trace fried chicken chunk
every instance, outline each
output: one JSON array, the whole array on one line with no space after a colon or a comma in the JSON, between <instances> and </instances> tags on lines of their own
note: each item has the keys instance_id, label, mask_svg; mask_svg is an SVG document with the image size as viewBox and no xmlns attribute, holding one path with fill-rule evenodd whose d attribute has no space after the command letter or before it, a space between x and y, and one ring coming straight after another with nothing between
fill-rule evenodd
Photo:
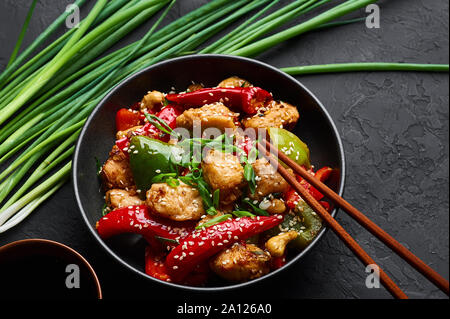
<instances>
[{"instance_id":1,"label":"fried chicken chunk","mask_svg":"<svg viewBox=\"0 0 450 319\"><path fill-rule=\"evenodd\" d=\"M139 197L131 192L120 189L112 189L107 191L105 196L106 202L108 207L112 209L112 210L125 207L139 205L143 205L144 203Z\"/></svg>"},{"instance_id":2,"label":"fried chicken chunk","mask_svg":"<svg viewBox=\"0 0 450 319\"><path fill-rule=\"evenodd\" d=\"M207 154L202 162L203 176L205 180L212 188L214 190L220 189L220 202L223 204L229 204L235 201L241 194L240 188L245 185L244 174L244 170L237 157L230 153L225 153L218 150L212 149Z\"/></svg>"},{"instance_id":3,"label":"fried chicken chunk","mask_svg":"<svg viewBox=\"0 0 450 319\"><path fill-rule=\"evenodd\" d=\"M293 128L299 119L299 113L296 107L290 104L283 102L279 102L273 101L267 106L259 109L258 113L252 117L241 120L245 128L268 128L272 127L283 128Z\"/></svg>"},{"instance_id":4,"label":"fried chicken chunk","mask_svg":"<svg viewBox=\"0 0 450 319\"><path fill-rule=\"evenodd\" d=\"M147 198L146 202L149 207L151 212L157 215L176 221L195 221L200 220L201 216L205 213L202 202L202 199L197 189L185 184L180 181L180 185L177 187L172 187L165 183L153 184L147 192L146 197Z\"/></svg>"},{"instance_id":5,"label":"fried chicken chunk","mask_svg":"<svg viewBox=\"0 0 450 319\"><path fill-rule=\"evenodd\" d=\"M224 132L227 127L232 129L236 128L236 122L239 114L233 112L228 109L224 104L220 103L215 103L213 104L207 104L200 108L192 108L185 111L182 115L177 118L177 127L182 127L191 130L193 129L194 124L200 124L203 130L207 128L212 127L219 129Z\"/></svg>"},{"instance_id":6,"label":"fried chicken chunk","mask_svg":"<svg viewBox=\"0 0 450 319\"><path fill-rule=\"evenodd\" d=\"M152 91L145 95L144 97L140 104L141 111L142 110L146 110L144 109L150 110L154 108L162 107L164 102L165 97L164 94L158 91Z\"/></svg>"},{"instance_id":7,"label":"fried chicken chunk","mask_svg":"<svg viewBox=\"0 0 450 319\"><path fill-rule=\"evenodd\" d=\"M277 171L265 158L261 158L256 160L252 165L255 172L256 178L256 189L255 194L249 196L253 199L259 200L270 194L275 193L283 193L288 190L289 186L287 182Z\"/></svg>"},{"instance_id":8,"label":"fried chicken chunk","mask_svg":"<svg viewBox=\"0 0 450 319\"><path fill-rule=\"evenodd\" d=\"M266 274L270 271L270 255L259 248L255 245L251 244L241 245L243 244L234 244L231 248L221 252L211 261L210 266L215 273L226 280L241 282L251 280L262 276Z\"/></svg>"},{"instance_id":9,"label":"fried chicken chunk","mask_svg":"<svg viewBox=\"0 0 450 319\"><path fill-rule=\"evenodd\" d=\"M116 140L119 140L126 137L130 139L134 136L138 135L138 132L136 132L144 126L135 126L123 131L118 131L116 134Z\"/></svg>"},{"instance_id":10,"label":"fried chicken chunk","mask_svg":"<svg viewBox=\"0 0 450 319\"><path fill-rule=\"evenodd\" d=\"M239 87L251 87L252 85L247 81L243 79L236 76L234 76L229 78L228 78L219 83L218 87L226 88Z\"/></svg>"},{"instance_id":11,"label":"fried chicken chunk","mask_svg":"<svg viewBox=\"0 0 450 319\"><path fill-rule=\"evenodd\" d=\"M115 144L110 152L108 159L103 166L101 172L101 176L103 180L104 186L107 190L112 189L126 189L133 188L135 183L134 182L128 158L126 156Z\"/></svg>"}]
</instances>

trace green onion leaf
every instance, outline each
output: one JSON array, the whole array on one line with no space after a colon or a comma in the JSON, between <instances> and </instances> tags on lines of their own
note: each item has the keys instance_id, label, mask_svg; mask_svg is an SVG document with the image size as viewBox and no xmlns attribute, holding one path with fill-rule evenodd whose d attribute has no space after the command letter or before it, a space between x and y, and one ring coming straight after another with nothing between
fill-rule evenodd
<instances>
[{"instance_id":1,"label":"green onion leaf","mask_svg":"<svg viewBox=\"0 0 450 319\"><path fill-rule=\"evenodd\" d=\"M179 241L172 239L167 238L159 236L154 236L155 238L156 239L162 243L165 244L167 243L179 245Z\"/></svg>"},{"instance_id":2,"label":"green onion leaf","mask_svg":"<svg viewBox=\"0 0 450 319\"><path fill-rule=\"evenodd\" d=\"M21 32L14 48L13 52L7 65L7 68L13 63L16 58L20 48L26 32L34 10L37 2L37 0L33 0L22 28Z\"/></svg>"},{"instance_id":3,"label":"green onion leaf","mask_svg":"<svg viewBox=\"0 0 450 319\"><path fill-rule=\"evenodd\" d=\"M102 166L100 162L97 157L95 157L97 170L97 176L101 176L100 175L102 171Z\"/></svg>"},{"instance_id":4,"label":"green onion leaf","mask_svg":"<svg viewBox=\"0 0 450 319\"><path fill-rule=\"evenodd\" d=\"M247 163L244 168L244 177L248 183L249 188L252 194L254 194L256 190L256 175L252 165L248 163Z\"/></svg>"},{"instance_id":5,"label":"green onion leaf","mask_svg":"<svg viewBox=\"0 0 450 319\"><path fill-rule=\"evenodd\" d=\"M225 221L232 217L232 215L230 214L227 214L219 216L213 218L207 222L200 225L195 228L197 229L207 228L217 224Z\"/></svg>"},{"instance_id":6,"label":"green onion leaf","mask_svg":"<svg viewBox=\"0 0 450 319\"><path fill-rule=\"evenodd\" d=\"M102 209L102 216L106 216L111 210L107 205L106 203L105 203Z\"/></svg>"},{"instance_id":7,"label":"green onion leaf","mask_svg":"<svg viewBox=\"0 0 450 319\"><path fill-rule=\"evenodd\" d=\"M167 173L163 174L159 174L153 177L153 179L151 181L152 185L154 183L159 183L163 181L167 178L172 177L176 177L177 174L175 173Z\"/></svg>"},{"instance_id":8,"label":"green onion leaf","mask_svg":"<svg viewBox=\"0 0 450 319\"><path fill-rule=\"evenodd\" d=\"M255 215L247 211L233 211L232 214L239 218L242 217L255 217Z\"/></svg>"},{"instance_id":9,"label":"green onion leaf","mask_svg":"<svg viewBox=\"0 0 450 319\"><path fill-rule=\"evenodd\" d=\"M254 213L261 216L268 216L270 215L266 212L268 211L263 210L249 201L244 199L242 202L246 204L251 207Z\"/></svg>"},{"instance_id":10,"label":"green onion leaf","mask_svg":"<svg viewBox=\"0 0 450 319\"><path fill-rule=\"evenodd\" d=\"M220 193L220 189L218 189L214 191L213 196L213 204L214 208L218 209L219 207Z\"/></svg>"},{"instance_id":11,"label":"green onion leaf","mask_svg":"<svg viewBox=\"0 0 450 319\"><path fill-rule=\"evenodd\" d=\"M213 216L217 215L218 212L214 206L210 206L212 207L209 207L206 211L207 214Z\"/></svg>"},{"instance_id":12,"label":"green onion leaf","mask_svg":"<svg viewBox=\"0 0 450 319\"><path fill-rule=\"evenodd\" d=\"M169 178L165 180L166 184L173 188L175 188L179 186L180 185L180 181L178 179L174 178Z\"/></svg>"},{"instance_id":13,"label":"green onion leaf","mask_svg":"<svg viewBox=\"0 0 450 319\"><path fill-rule=\"evenodd\" d=\"M166 123L161 119L154 115L148 113L144 113L147 120L152 124L158 129L163 132L169 135L170 135L174 132L173 131L169 126L169 129L167 129L161 125L161 121L162 122ZM159 120L156 120L157 119Z\"/></svg>"}]
</instances>

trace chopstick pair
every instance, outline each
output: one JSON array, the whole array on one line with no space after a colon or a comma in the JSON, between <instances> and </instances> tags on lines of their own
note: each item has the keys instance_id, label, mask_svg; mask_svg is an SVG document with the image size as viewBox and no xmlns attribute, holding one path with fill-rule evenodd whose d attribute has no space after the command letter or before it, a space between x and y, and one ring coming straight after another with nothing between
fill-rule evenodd
<instances>
[{"instance_id":1,"label":"chopstick pair","mask_svg":"<svg viewBox=\"0 0 450 319\"><path fill-rule=\"evenodd\" d=\"M358 210L323 183L309 173L302 167L276 148L264 138L261 143L257 142L257 148L261 152L303 199L324 221L353 252L365 265L376 265L375 261L367 254L364 250L328 212L296 179L282 165L278 165L277 159L279 159L319 191L336 205L346 212L360 224L390 248L445 293L449 296L449 282L440 275L368 218ZM380 281L393 296L400 299L407 299L407 296L379 266L379 271Z\"/></svg>"}]
</instances>

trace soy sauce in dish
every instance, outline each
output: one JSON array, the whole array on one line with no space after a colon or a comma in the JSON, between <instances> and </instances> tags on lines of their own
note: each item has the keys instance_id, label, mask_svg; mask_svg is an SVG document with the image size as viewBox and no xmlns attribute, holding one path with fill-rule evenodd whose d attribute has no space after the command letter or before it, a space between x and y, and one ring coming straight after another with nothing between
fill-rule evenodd
<instances>
[{"instance_id":1,"label":"soy sauce in dish","mask_svg":"<svg viewBox=\"0 0 450 319\"><path fill-rule=\"evenodd\" d=\"M73 288L69 289L66 284L66 279L70 283L74 282L70 276L74 274L73 270L66 272L66 267L71 263L59 257L47 255L30 255L32 256L17 257L7 261L0 261L0 281L1 285L0 294L0 298L13 299L96 299L97 295L95 283L84 265L78 265L79 269L79 288Z\"/></svg>"}]
</instances>

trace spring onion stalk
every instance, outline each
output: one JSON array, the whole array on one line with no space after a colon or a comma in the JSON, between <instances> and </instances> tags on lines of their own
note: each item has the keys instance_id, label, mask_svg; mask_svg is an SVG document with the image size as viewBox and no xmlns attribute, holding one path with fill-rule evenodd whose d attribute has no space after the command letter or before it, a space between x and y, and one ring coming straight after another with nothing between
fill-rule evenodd
<instances>
[{"instance_id":1,"label":"spring onion stalk","mask_svg":"<svg viewBox=\"0 0 450 319\"><path fill-rule=\"evenodd\" d=\"M215 0L208 4L175 21L162 29L155 34L155 36L148 40L151 41L150 47L153 48L162 43L169 40L172 32L178 30L191 27L190 22L194 25L200 23L201 14L207 14L212 10L217 9L218 5L223 4L227 0ZM94 67L101 66L106 62L107 62L117 54L115 53L124 53L125 55L130 51L124 52L127 50L131 49L132 44L116 52L101 59L87 68L85 68L77 73L71 76L62 83L58 83L58 89L80 76ZM189 22L188 24L183 24L183 22ZM143 50L147 50L150 48L147 47ZM46 86L42 89L45 91ZM50 94L49 92L47 98Z\"/></svg>"},{"instance_id":2,"label":"spring onion stalk","mask_svg":"<svg viewBox=\"0 0 450 319\"><path fill-rule=\"evenodd\" d=\"M15 154L24 147L31 141L37 137L41 134L44 133L47 128L47 127L43 129L30 136L25 140L10 151L0 158L0 164L4 163L7 160Z\"/></svg>"},{"instance_id":3,"label":"spring onion stalk","mask_svg":"<svg viewBox=\"0 0 450 319\"><path fill-rule=\"evenodd\" d=\"M222 49L224 54L229 54L234 51L257 39L275 29L286 23L315 8L315 7L330 1L331 0L323 0L318 3L317 4L317 0L309 0L294 10L285 15L282 16L259 28L252 33L241 38L239 38L226 50Z\"/></svg>"},{"instance_id":4,"label":"spring onion stalk","mask_svg":"<svg viewBox=\"0 0 450 319\"><path fill-rule=\"evenodd\" d=\"M214 52L218 47L224 44L231 39L240 32L245 30L247 26L251 24L252 23L269 10L276 4L280 1L279 0L275 0L265 7L252 17L243 23L221 39L210 45L198 52L200 54L205 54Z\"/></svg>"},{"instance_id":5,"label":"spring onion stalk","mask_svg":"<svg viewBox=\"0 0 450 319\"><path fill-rule=\"evenodd\" d=\"M31 55L33 51L41 45L49 36L55 32L58 28L66 19L70 12L65 12L50 25L31 45L10 65L7 68L0 76L0 84L2 84L13 72L16 68L20 65ZM80 7L87 0L77 0L74 4Z\"/></svg>"},{"instance_id":6,"label":"spring onion stalk","mask_svg":"<svg viewBox=\"0 0 450 319\"><path fill-rule=\"evenodd\" d=\"M301 66L282 68L281 70L291 75L301 75L308 74L329 73L354 72L365 71L383 71L387 72L392 71L403 71L426 72L449 72L449 64L424 64L402 63L369 62L363 62L361 63L349 63L329 64L317 65Z\"/></svg>"},{"instance_id":7,"label":"spring onion stalk","mask_svg":"<svg viewBox=\"0 0 450 319\"><path fill-rule=\"evenodd\" d=\"M0 233L3 233L17 225L21 222L27 217L38 207L64 185L69 178L68 176L64 176L59 183L55 185L55 186L33 200L23 208L15 212L9 214L15 215L11 219L0 227Z\"/></svg>"},{"instance_id":8,"label":"spring onion stalk","mask_svg":"<svg viewBox=\"0 0 450 319\"><path fill-rule=\"evenodd\" d=\"M129 66L131 68L136 65L141 69L149 66L168 58L177 52L187 50L192 46L194 46L205 41L237 19L252 10L262 5L268 0L258 1L255 0L247 4L247 5L236 11L226 18L222 20L194 35L168 50L164 52L157 52L160 54L156 57L153 57L151 53L148 54ZM228 8L231 11L248 1L238 1ZM145 59L149 56L149 60Z\"/></svg>"},{"instance_id":9,"label":"spring onion stalk","mask_svg":"<svg viewBox=\"0 0 450 319\"><path fill-rule=\"evenodd\" d=\"M39 67L40 65L36 64L29 68L24 72L19 75L8 84L2 91L11 92L11 90L17 91L17 86L20 82L20 85L24 85L31 81L37 74L43 70L43 66ZM90 50L89 55L82 51L78 52L77 55L73 59L75 63L71 63L71 68L79 67L79 64L83 63L90 58L97 51ZM53 83L48 83L48 85L54 86L54 83L59 83L61 80L61 76L67 77L67 73L69 70L65 71L66 74L62 74L57 78L53 80ZM102 41L104 38L100 37L84 48L84 50L88 50L98 42ZM114 32L117 28L123 29L124 27L119 24L109 31ZM151 15L145 16L139 20L142 22ZM133 29L131 28L127 28L127 33ZM103 35L108 38L109 37L108 33ZM45 86L41 90L46 91ZM53 51L52 57L56 56ZM112 45L111 41L107 42ZM137 28L137 25L133 26ZM128 4L126 7L130 6ZM60 50L55 51L59 52ZM1 103L4 104L4 102Z\"/></svg>"},{"instance_id":10,"label":"spring onion stalk","mask_svg":"<svg viewBox=\"0 0 450 319\"><path fill-rule=\"evenodd\" d=\"M214 0L156 31L158 25L173 5L173 0L162 15L143 38L101 58L96 58L141 22L167 4L170 0L111 0L93 17L92 12L81 24L89 24L86 35L74 30L69 31L22 66L16 65L3 79L4 89L0 91L0 123L4 123L0 131L0 164L20 152L4 171L0 173L0 204L12 194L0 209L0 233L16 225L66 182L71 168L71 162L64 164L73 152L75 141L84 122L93 109L110 90L124 79L152 64L196 49L218 32L247 13L264 5L262 9L231 32L199 52L206 53L228 52L245 56L255 55L281 42L311 30L351 23L361 19L333 22L338 18L374 1L364 0L348 0L305 22L281 32L255 42L269 32L330 0L298 0L260 19L279 0ZM380 69L401 70L448 71L448 65L410 65L406 70L404 65L375 63L370 66L353 63L349 64L296 67L282 69L291 74L302 74ZM29 192L32 187L62 164L61 169ZM9 118L26 103L27 107L14 117ZM36 87L33 82L43 74L43 80ZM25 92L27 96L22 101L18 97L19 92ZM252 172L247 170L247 178L252 179Z\"/></svg>"},{"instance_id":11,"label":"spring onion stalk","mask_svg":"<svg viewBox=\"0 0 450 319\"><path fill-rule=\"evenodd\" d=\"M138 4L124 11L119 13L106 21L98 27L85 36L81 38L82 36L105 5L107 0L98 0L98 1L84 22L58 54L55 57L36 77L35 81L31 81L19 94L14 100L3 109L0 115L0 124L6 120L16 111L21 107L41 88L50 80L55 73L67 63L69 59L75 55L80 50L96 38L107 32L117 24L135 15L151 6L162 2L162 0L148 0Z\"/></svg>"},{"instance_id":12,"label":"spring onion stalk","mask_svg":"<svg viewBox=\"0 0 450 319\"><path fill-rule=\"evenodd\" d=\"M247 37L252 35L259 30L265 26L272 24L272 22L277 20L283 17L290 16L292 17L292 12L298 9L298 7L302 5L309 0L297 0L287 6L282 8L262 19L254 23L246 28L242 31L234 35L227 41L214 50L216 54L217 53L223 53L229 49L233 46L246 39ZM217 41L221 42L222 40Z\"/></svg>"},{"instance_id":13,"label":"spring onion stalk","mask_svg":"<svg viewBox=\"0 0 450 319\"><path fill-rule=\"evenodd\" d=\"M16 44L14 48L9 61L7 65L7 67L11 65L14 61L16 58L26 32L30 21L37 3L37 0L33 0L33 1L27 14L24 24L20 33Z\"/></svg>"},{"instance_id":14,"label":"spring onion stalk","mask_svg":"<svg viewBox=\"0 0 450 319\"><path fill-rule=\"evenodd\" d=\"M71 169L71 162L69 162L49 178L41 184L28 193L19 200L5 210L0 210L0 225L2 225L22 208L40 196L41 196L51 189L56 185L62 182L61 181L69 176Z\"/></svg>"},{"instance_id":15,"label":"spring onion stalk","mask_svg":"<svg viewBox=\"0 0 450 319\"><path fill-rule=\"evenodd\" d=\"M194 33L209 25L211 23L240 7L249 0L241 0L233 3L227 6L216 12L211 16L200 23L194 26L190 29L175 37L169 41L155 49L149 52L136 61L132 63L128 66L128 72L132 73L136 68L140 69L145 68L145 66L151 65L163 59L167 56L169 56L174 52L172 51L178 50L180 41L185 41L194 35Z\"/></svg>"},{"instance_id":16,"label":"spring onion stalk","mask_svg":"<svg viewBox=\"0 0 450 319\"><path fill-rule=\"evenodd\" d=\"M309 31L319 26L327 23L349 13L366 6L377 1L375 0L354 0L343 3L346 5L341 5L327 11L305 22L258 41L235 51L231 52L231 54L248 57L256 55L273 47L273 46Z\"/></svg>"},{"instance_id":17,"label":"spring onion stalk","mask_svg":"<svg viewBox=\"0 0 450 319\"><path fill-rule=\"evenodd\" d=\"M297 0L289 4L270 14L256 22L251 25L245 29L245 33L250 34L262 26L278 18L283 15L287 14L293 10L294 10L300 5L301 5L308 0ZM238 34L234 36L229 40L234 40L243 34Z\"/></svg>"},{"instance_id":18,"label":"spring onion stalk","mask_svg":"<svg viewBox=\"0 0 450 319\"><path fill-rule=\"evenodd\" d=\"M83 120L74 125L73 125L68 128L63 130L47 139L43 142L39 144L24 156L18 159L0 174L0 181L2 180L9 174L17 168L28 159L32 156L37 153L43 148L48 145L54 142L59 141L77 130L83 126L86 120Z\"/></svg>"},{"instance_id":19,"label":"spring onion stalk","mask_svg":"<svg viewBox=\"0 0 450 319\"><path fill-rule=\"evenodd\" d=\"M69 144L74 143L80 131L78 131L65 142L48 158L41 165L16 194L11 197L4 207L11 205L17 198L21 196L28 187L42 177L42 174L46 173L47 169L43 169L42 165L53 159L55 155L59 154L60 149L66 148ZM35 153L42 149L42 143L33 148L40 140L49 141L45 138L49 137L50 133L61 131L68 124L62 125L73 112L77 108L72 108L68 114L64 114L64 117L60 119L54 124L52 126L55 130L47 130L45 135L41 136L33 145L29 147L30 151L25 153L10 165L10 168L14 168ZM116 69L127 63L133 56L143 45L153 33L154 31L161 22L175 2L174 0L171 3L162 15L153 26L147 34L128 56L116 66ZM89 94L85 95L81 101L75 101L79 104L83 104L86 100L91 98L95 94L96 90L92 90ZM115 73L111 72L108 76L103 76L103 81L98 84L98 86L104 85L105 83L109 82L109 78ZM86 114L80 114L78 119L76 116L72 121L76 121L87 116L92 110L92 108L87 108ZM96 105L100 101L96 101L96 103L92 103L92 107ZM16 176L13 179L16 183L18 178ZM5 198L2 195L0 202ZM2 172L7 174L8 171ZM58 137L58 134L53 135ZM68 154L66 153L62 155ZM24 154L28 155L24 156Z\"/></svg>"},{"instance_id":20,"label":"spring onion stalk","mask_svg":"<svg viewBox=\"0 0 450 319\"><path fill-rule=\"evenodd\" d=\"M54 97L54 93L71 82L94 69L102 73L106 70L119 59L123 57L131 50L133 46L127 46L124 50L122 49L95 62L79 71L74 74L71 74L65 71L59 76L59 79L54 79L41 90L46 91L47 86L51 89L37 100L34 105L29 107L26 112L24 110L23 114L27 114L31 118L30 111L36 112L36 107L38 104L41 109L45 107L41 103L45 101L46 105L53 102L56 98L62 100L71 95L75 92L84 87L86 82L90 82L98 76L97 74L91 73L89 78L84 78L80 81L76 82L70 89L64 90L64 94L59 94ZM144 51L157 46L162 43L170 39L171 33L158 39L153 38L149 39L152 43L141 50L145 50ZM186 29L190 28L191 24L186 24ZM192 21L193 25L201 21ZM178 26L177 25L173 25L172 29ZM51 96L52 102L48 101ZM65 79L62 81L55 81ZM18 117L22 119L22 116ZM168 27L161 30L162 31ZM181 30L185 27L179 29Z\"/></svg>"},{"instance_id":21,"label":"spring onion stalk","mask_svg":"<svg viewBox=\"0 0 450 319\"><path fill-rule=\"evenodd\" d=\"M18 76L24 74L27 76L49 61L52 58L59 52L76 30L74 27L67 32L48 46L43 50L24 64L11 75L7 79L4 83L7 83L14 79ZM94 20L93 26L96 26L105 20L110 16L116 11L120 9L121 11L126 3L127 5L128 0L111 0L105 8L99 15L95 21ZM2 86L0 84L0 89Z\"/></svg>"},{"instance_id":22,"label":"spring onion stalk","mask_svg":"<svg viewBox=\"0 0 450 319\"><path fill-rule=\"evenodd\" d=\"M358 18L346 20L331 22L327 23L317 27L315 30L320 30L334 27L339 26L341 26L354 23L362 22L366 20L366 17L360 17L362 18Z\"/></svg>"},{"instance_id":23,"label":"spring onion stalk","mask_svg":"<svg viewBox=\"0 0 450 319\"><path fill-rule=\"evenodd\" d=\"M89 15L61 50L45 68L31 81L27 84L11 103L4 107L0 116L0 124L10 117L10 116L22 106L54 75L70 57L74 55L73 48L82 41L79 41L92 23L106 4L107 0L98 0L96 4Z\"/></svg>"},{"instance_id":24,"label":"spring onion stalk","mask_svg":"<svg viewBox=\"0 0 450 319\"><path fill-rule=\"evenodd\" d=\"M74 134L50 154L38 167L22 186L9 199L2 207L1 209L6 209L19 199L29 188L41 178L51 171L55 166L59 164L73 154L74 150L74 146L73 146L66 150L65 149L69 146L75 142L79 135L79 131ZM0 202L4 199L2 198Z\"/></svg>"},{"instance_id":25,"label":"spring onion stalk","mask_svg":"<svg viewBox=\"0 0 450 319\"><path fill-rule=\"evenodd\" d=\"M45 100L47 105L50 101L46 101L47 98L51 96L58 89L62 87L75 78L77 78L82 72L88 71L89 68L85 68L84 71L83 70L74 75L70 76L69 78L64 81L60 83L50 91L40 98L40 100L36 102L33 106L29 107L25 113L29 117L32 115L28 112L36 112L36 104L39 105L39 109L44 107L38 104ZM178 20L157 32L157 34L167 34L167 36L158 40L164 41L166 37L172 35L168 32L175 29L181 24ZM192 23L196 23L200 22L191 19L198 19L200 11L204 13L208 13L202 8L193 11L193 14L189 14L185 17L179 20L185 20L185 18L189 16ZM76 84L77 87L73 87L72 93L66 90L65 96L58 95L58 97L62 99L70 95L80 87L83 87L84 84L79 81ZM216 8L219 3L223 2L223 0L216 0L207 5L209 11L210 10ZM100 62L109 61L110 55L98 61ZM7 123L9 132L11 132L12 126L14 124ZM7 132L3 132L1 135L3 136L2 139L9 134ZM156 46L158 41L152 41L152 42ZM105 68L100 63L96 64L101 66L100 67ZM98 75L92 74L94 79ZM190 27L187 24L186 27ZM17 122L14 119L13 122ZM144 49L148 49L147 47ZM55 98L54 96L51 98ZM121 51L123 50L118 50ZM127 52L122 52L125 53Z\"/></svg>"}]
</instances>

